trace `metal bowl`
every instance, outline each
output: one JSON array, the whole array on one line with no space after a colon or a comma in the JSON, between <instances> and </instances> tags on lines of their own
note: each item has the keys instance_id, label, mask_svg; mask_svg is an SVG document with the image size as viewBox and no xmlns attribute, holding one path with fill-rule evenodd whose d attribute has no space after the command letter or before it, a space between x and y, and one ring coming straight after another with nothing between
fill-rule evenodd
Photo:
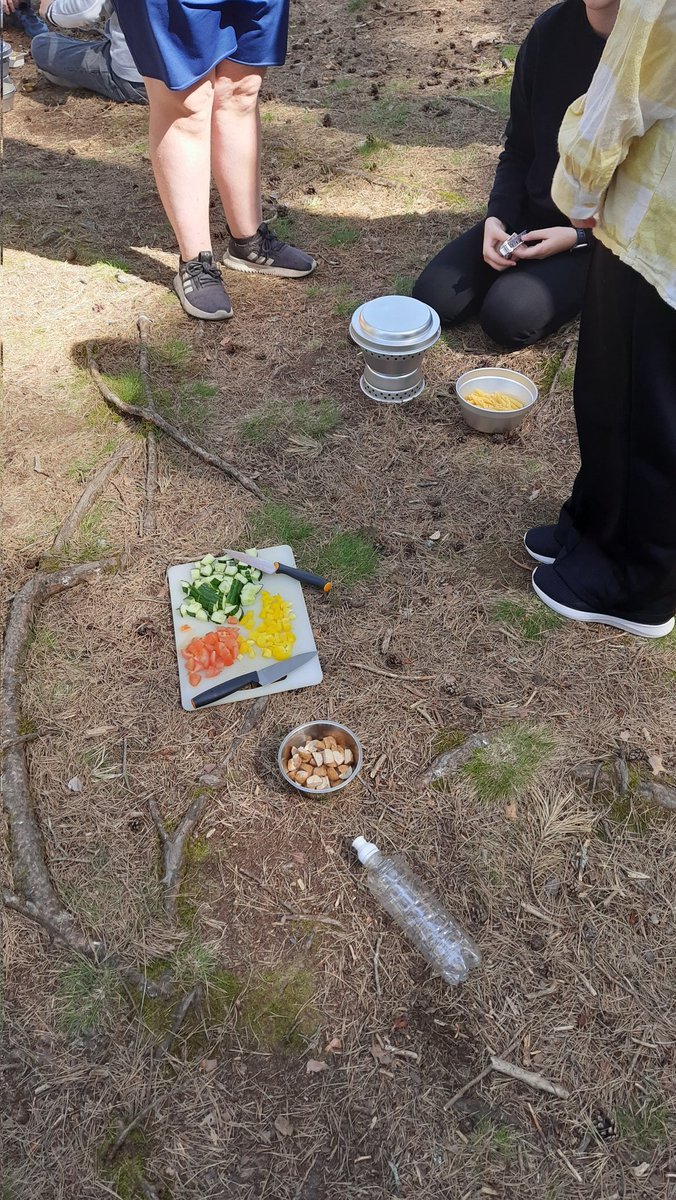
<instances>
[{"instance_id":1,"label":"metal bowl","mask_svg":"<svg viewBox=\"0 0 676 1200\"><path fill-rule=\"evenodd\" d=\"M484 367L465 372L456 381L455 388L463 418L470 427L483 433L493 433L504 432L517 428L523 421L538 399L538 388L532 380L524 374L504 368L488 368ZM497 411L481 408L466 401L464 396L476 389L492 392L504 392L523 402L522 407L511 411Z\"/></svg>"},{"instance_id":2,"label":"metal bowl","mask_svg":"<svg viewBox=\"0 0 676 1200\"><path fill-rule=\"evenodd\" d=\"M294 729L283 739L278 752L278 763L280 772L285 782L304 794L316 797L330 795L343 789L353 781L362 769L363 753L360 741L350 729L340 724L329 721L317 721L302 725ZM352 773L344 780L320 791L300 785L288 775L284 765L288 752L292 746L314 738L321 740L326 736L333 736L340 745L352 750L354 761Z\"/></svg>"}]
</instances>

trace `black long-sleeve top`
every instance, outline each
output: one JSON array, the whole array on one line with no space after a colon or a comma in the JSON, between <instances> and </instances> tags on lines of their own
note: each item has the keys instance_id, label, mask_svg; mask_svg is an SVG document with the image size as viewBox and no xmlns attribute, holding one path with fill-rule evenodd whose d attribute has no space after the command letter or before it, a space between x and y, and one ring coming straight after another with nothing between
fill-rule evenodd
<instances>
[{"instance_id":1,"label":"black long-sleeve top","mask_svg":"<svg viewBox=\"0 0 676 1200\"><path fill-rule=\"evenodd\" d=\"M551 197L551 186L558 159L558 132L567 109L572 102L587 91L606 42L590 27L583 0L565 0L546 11L537 19L521 47L516 62L510 100L510 112L504 149L501 153L486 215L499 218L509 231L570 225L569 219L558 210Z\"/></svg>"}]
</instances>

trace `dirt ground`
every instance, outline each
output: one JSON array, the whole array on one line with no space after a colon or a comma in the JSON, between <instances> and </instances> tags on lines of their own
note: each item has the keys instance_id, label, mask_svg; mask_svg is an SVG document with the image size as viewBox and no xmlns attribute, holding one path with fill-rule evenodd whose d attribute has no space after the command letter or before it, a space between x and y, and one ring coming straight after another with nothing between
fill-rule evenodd
<instances>
[{"instance_id":1,"label":"dirt ground","mask_svg":"<svg viewBox=\"0 0 676 1200\"><path fill-rule=\"evenodd\" d=\"M355 304L378 293L409 290L415 275L444 240L480 218L500 146L513 51L544 4L439 0L434 8L409 8L404 0L294 1L288 67L269 76L263 105L264 187L282 233L318 256L318 274L299 283L228 276L237 316L226 326L188 321L169 289L177 251L156 197L148 160L145 111L53 89L27 64L4 131L5 581L8 597L26 580L91 476L127 436L134 449L66 550L76 562L127 549L126 569L47 601L39 613L27 653L22 712L33 796L55 887L83 928L155 979L172 978L178 1000L198 984L201 997L160 1063L157 1050L173 1025L173 1004L144 999L110 967L95 968L54 945L24 917L4 911L4 1012L0 1082L2 1200L98 1200L101 1196L291 1200L660 1199L676 1196L673 1139L674 1030L673 817L639 797L640 780L676 774L675 639L645 645L610 630L563 627L532 600L522 532L554 517L577 468L571 389L575 327L534 349L501 357L473 324L445 336L427 359L428 390L401 410L373 404L358 390L359 360L346 329ZM326 566L338 581L330 600L306 595L325 676L319 689L278 695L240 746L189 847L177 929L163 916L159 842L147 805L154 799L171 829L226 756L246 705L189 715L180 710L165 568L217 548L291 540L304 564ZM458 990L441 983L373 902L348 843L359 832L408 858L480 944L484 962ZM262 502L162 438L157 536L138 538L144 482L144 430L113 415L85 372L83 346L94 339L101 367L125 395L138 394L136 318L150 317L153 379L161 411L252 475L267 497ZM275 768L279 739L298 722L327 716L351 726L366 747L363 778L328 803L284 791ZM533 416L514 436L488 438L466 429L451 396L461 370L497 360L532 374L544 393ZM495 750L436 791L421 782L432 756L479 730L495 735ZM491 1053L538 1072L570 1092L564 1100L488 1071L447 1109L453 1096L488 1067ZM575 770L615 754L622 770L614 785L581 786ZM214 203L216 247L224 244L223 217ZM136 1116L139 1120L115 1154L112 1144Z\"/></svg>"}]
</instances>

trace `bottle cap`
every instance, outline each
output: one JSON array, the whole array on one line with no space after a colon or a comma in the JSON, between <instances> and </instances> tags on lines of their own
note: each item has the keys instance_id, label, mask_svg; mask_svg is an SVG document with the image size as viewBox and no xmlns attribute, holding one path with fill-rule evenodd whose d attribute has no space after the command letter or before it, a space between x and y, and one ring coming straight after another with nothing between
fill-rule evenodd
<instances>
[{"instance_id":1,"label":"bottle cap","mask_svg":"<svg viewBox=\"0 0 676 1200\"><path fill-rule=\"evenodd\" d=\"M365 866L375 855L380 853L378 847L373 843L367 841L364 837L360 835L353 840L352 847L356 851L360 861Z\"/></svg>"}]
</instances>

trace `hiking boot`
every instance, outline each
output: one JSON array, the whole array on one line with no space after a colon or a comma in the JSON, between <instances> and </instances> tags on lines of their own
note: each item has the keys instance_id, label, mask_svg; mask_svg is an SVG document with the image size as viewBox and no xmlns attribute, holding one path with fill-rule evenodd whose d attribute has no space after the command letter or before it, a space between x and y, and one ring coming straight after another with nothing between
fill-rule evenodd
<instances>
[{"instance_id":1,"label":"hiking boot","mask_svg":"<svg viewBox=\"0 0 676 1200\"><path fill-rule=\"evenodd\" d=\"M529 529L524 536L523 541L524 547L531 558L540 563L549 565L553 564L562 548L555 535L558 527L554 525L546 525Z\"/></svg>"},{"instance_id":2,"label":"hiking boot","mask_svg":"<svg viewBox=\"0 0 676 1200\"><path fill-rule=\"evenodd\" d=\"M211 320L224 320L232 317L232 307L230 298L224 288L219 267L215 261L212 252L203 251L196 258L188 261L179 260L179 269L174 281L174 288L186 313L197 318Z\"/></svg>"},{"instance_id":3,"label":"hiking boot","mask_svg":"<svg viewBox=\"0 0 676 1200\"><path fill-rule=\"evenodd\" d=\"M315 260L308 254L277 238L266 223L262 223L253 237L242 239L230 238L228 248L223 258L223 264L228 268L244 272L256 273L293 278L300 278L308 275L314 271L317 265Z\"/></svg>"},{"instance_id":4,"label":"hiking boot","mask_svg":"<svg viewBox=\"0 0 676 1200\"><path fill-rule=\"evenodd\" d=\"M551 566L539 566L533 571L532 586L537 596L553 611L566 619L590 623L602 623L642 638L661 638L671 633L675 624L673 616L662 622L658 623L636 620L610 613L596 612L583 602L564 582Z\"/></svg>"}]
</instances>

